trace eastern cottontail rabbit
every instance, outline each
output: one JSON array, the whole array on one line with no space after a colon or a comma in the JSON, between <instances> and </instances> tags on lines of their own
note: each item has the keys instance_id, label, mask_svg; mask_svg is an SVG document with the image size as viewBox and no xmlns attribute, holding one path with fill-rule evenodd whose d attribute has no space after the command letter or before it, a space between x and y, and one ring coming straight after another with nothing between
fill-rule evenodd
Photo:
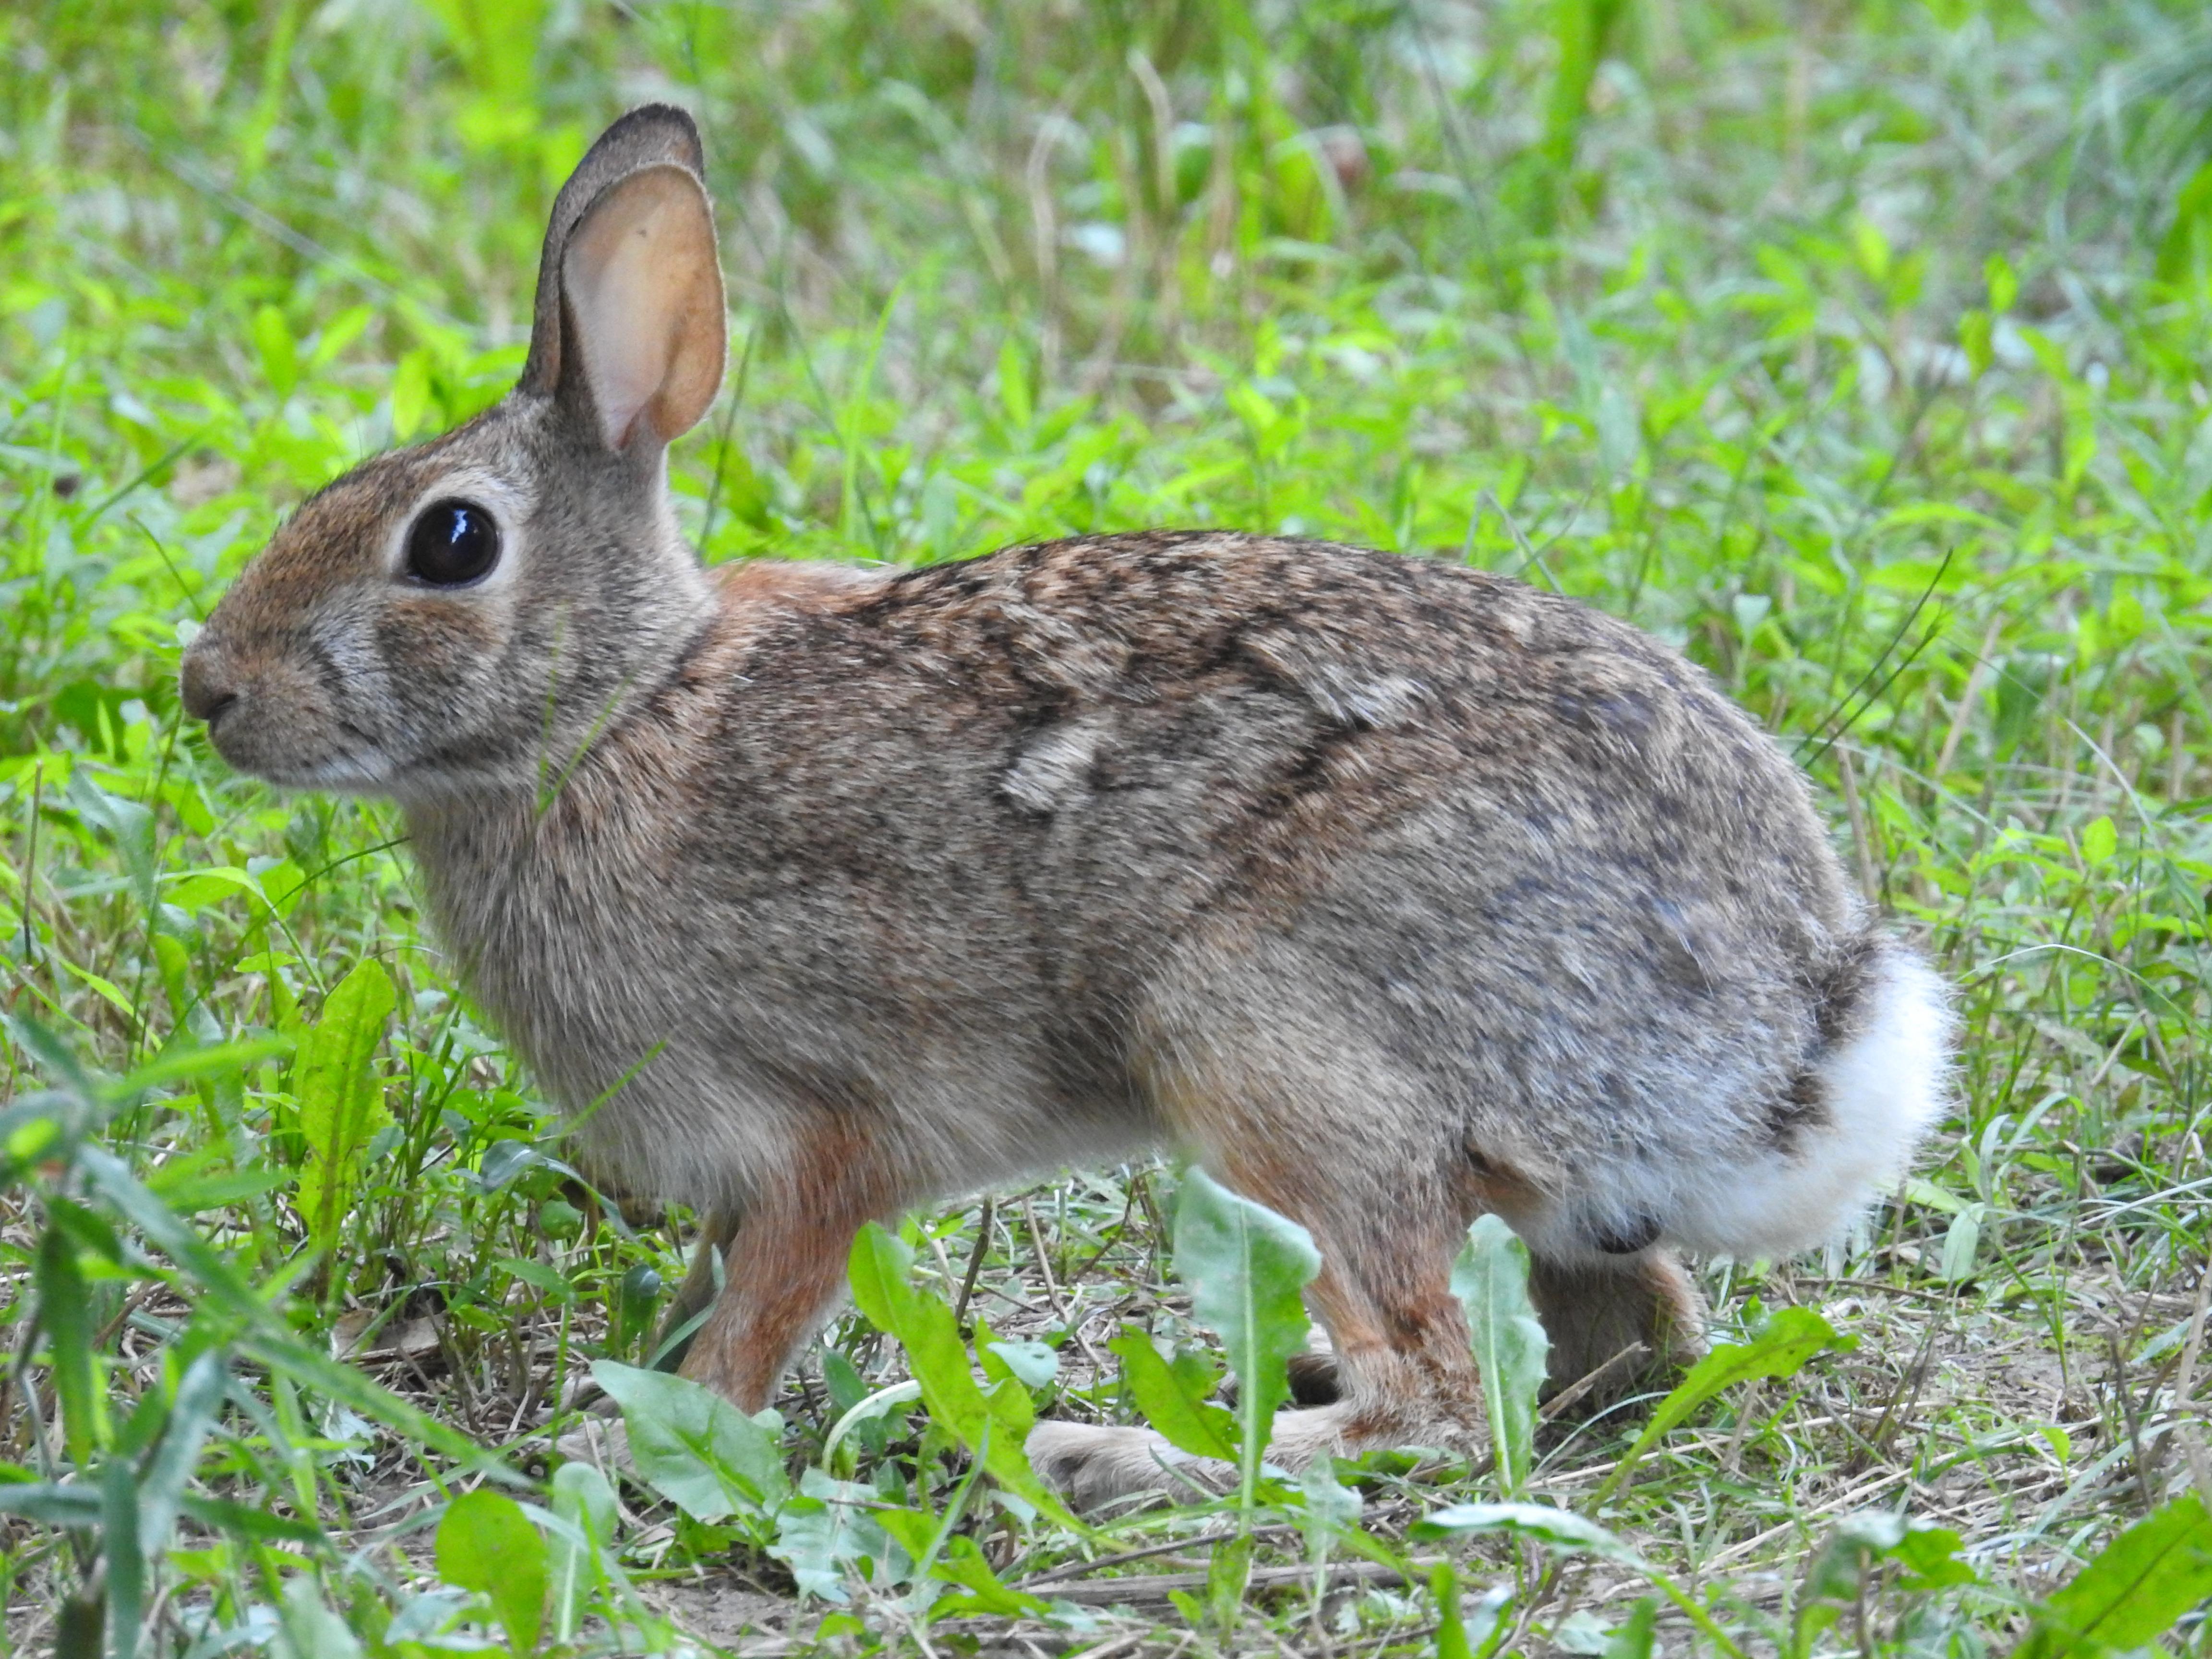
<instances>
[{"instance_id":1,"label":"eastern cottontail rabbit","mask_svg":"<svg viewBox=\"0 0 2212 1659\"><path fill-rule=\"evenodd\" d=\"M1479 1436L1480 1390L1447 1271L1472 1217L1495 1211L1528 1243L1558 1379L1573 1379L1633 1342L1693 1346L1699 1310L1677 1250L1775 1257L1831 1237L1901 1167L1942 1103L1948 1015L1939 983L1850 894L1797 771L1699 672L1644 634L1577 604L1452 564L1260 536L1157 532L1078 538L919 569L751 562L708 573L678 532L665 480L665 448L708 410L726 363L723 292L696 131L681 112L653 106L617 121L559 195L545 246L527 367L504 401L443 438L371 459L306 501L240 578L184 658L183 700L233 764L279 783L394 797L462 978L556 1099L580 1115L580 1152L612 1179L724 1218L727 1285L684 1369L753 1410L837 1299L854 1231L924 1201L1170 1144L1312 1231L1326 1263L1311 1294L1342 1368L1339 1403L1280 1419L1277 1455ZM1117 1431L1047 1425L1040 1459L1088 1498L1150 1476L1150 1444Z\"/></svg>"}]
</instances>

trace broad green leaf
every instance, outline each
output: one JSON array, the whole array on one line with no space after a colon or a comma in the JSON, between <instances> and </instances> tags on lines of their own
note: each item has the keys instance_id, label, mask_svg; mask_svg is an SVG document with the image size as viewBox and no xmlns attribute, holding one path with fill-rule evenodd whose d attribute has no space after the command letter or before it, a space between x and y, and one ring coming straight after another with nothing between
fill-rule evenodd
<instances>
[{"instance_id":1,"label":"broad green leaf","mask_svg":"<svg viewBox=\"0 0 2212 1659\"><path fill-rule=\"evenodd\" d=\"M1228 1410L1207 1401L1203 1392L1193 1392L1189 1378L1160 1356L1149 1334L1133 1324L1105 1346L1122 1360L1121 1379L1148 1423L1178 1449L1199 1456L1234 1462L1237 1456L1236 1421Z\"/></svg>"},{"instance_id":2,"label":"broad green leaf","mask_svg":"<svg viewBox=\"0 0 2212 1659\"><path fill-rule=\"evenodd\" d=\"M72 772L64 796L85 823L105 832L113 842L122 859L142 908L151 910L156 890L156 827L154 811L144 804L108 793L98 787L87 772Z\"/></svg>"},{"instance_id":3,"label":"broad green leaf","mask_svg":"<svg viewBox=\"0 0 2212 1659\"><path fill-rule=\"evenodd\" d=\"M1001 1341L984 1315L978 1313L973 1316L969 1328L970 1345L977 1364L988 1385L1016 1376L1016 1371L1000 1351Z\"/></svg>"},{"instance_id":4,"label":"broad green leaf","mask_svg":"<svg viewBox=\"0 0 2212 1659\"><path fill-rule=\"evenodd\" d=\"M1034 1419L1034 1407L1018 1380L1011 1376L986 1393L978 1384L950 1307L939 1297L913 1286L908 1279L914 1253L895 1236L872 1222L855 1238L848 1267L857 1307L871 1322L901 1343L931 1418L984 1460L984 1466L1000 1483L1066 1525L1088 1531L1033 1472L1023 1447Z\"/></svg>"},{"instance_id":5,"label":"broad green leaf","mask_svg":"<svg viewBox=\"0 0 2212 1659\"><path fill-rule=\"evenodd\" d=\"M1855 1340L1841 1337L1824 1318L1810 1309L1790 1307L1778 1310L1747 1343L1717 1346L1657 1405L1640 1436L1597 1493L1597 1502L1612 1494L1649 1449L1710 1400L1729 1388L1754 1379L1793 1376L1820 1352L1855 1346Z\"/></svg>"},{"instance_id":6,"label":"broad green leaf","mask_svg":"<svg viewBox=\"0 0 2212 1659\"><path fill-rule=\"evenodd\" d=\"M1992 343L1993 320L1989 312L1978 308L1971 308L1960 315L1959 325L1960 344L1973 375L1978 377L1986 373L1994 360Z\"/></svg>"},{"instance_id":7,"label":"broad green leaf","mask_svg":"<svg viewBox=\"0 0 2212 1659\"><path fill-rule=\"evenodd\" d=\"M314 346L307 359L308 368L321 369L350 344L377 319L376 308L368 305L357 305L337 313L317 331Z\"/></svg>"},{"instance_id":8,"label":"broad green leaf","mask_svg":"<svg viewBox=\"0 0 2212 1659\"><path fill-rule=\"evenodd\" d=\"M820 1469L810 1468L802 1476L799 1495L787 1501L777 1516L776 1540L767 1553L788 1564L801 1590L841 1605L849 1599L844 1583L849 1568L866 1559L885 1563L890 1546L887 1534L871 1512L882 1499L874 1486L838 1480Z\"/></svg>"},{"instance_id":9,"label":"broad green leaf","mask_svg":"<svg viewBox=\"0 0 2212 1659\"><path fill-rule=\"evenodd\" d=\"M1940 1263L1941 1277L1948 1283L1960 1283L1973 1279L1984 1206L1978 1202L1964 1206L1954 1217L1945 1233Z\"/></svg>"},{"instance_id":10,"label":"broad green leaf","mask_svg":"<svg viewBox=\"0 0 2212 1659\"><path fill-rule=\"evenodd\" d=\"M1018 433L1026 433L1033 420L1034 410L1028 362L1018 343L1011 333L1001 343L998 363L999 397L1011 427Z\"/></svg>"},{"instance_id":11,"label":"broad green leaf","mask_svg":"<svg viewBox=\"0 0 2212 1659\"><path fill-rule=\"evenodd\" d=\"M535 1650L542 1630L549 1581L548 1552L544 1537L514 1499L481 1486L453 1500L436 1528L434 1551L438 1575L445 1583L487 1596L510 1642L520 1651Z\"/></svg>"},{"instance_id":12,"label":"broad green leaf","mask_svg":"<svg viewBox=\"0 0 2212 1659\"><path fill-rule=\"evenodd\" d=\"M264 374L280 399L288 397L298 383L300 364L296 341L282 310L273 305L264 304L256 308L252 323L252 334L261 361Z\"/></svg>"},{"instance_id":13,"label":"broad green leaf","mask_svg":"<svg viewBox=\"0 0 2212 1659\"><path fill-rule=\"evenodd\" d=\"M801 1595L812 1595L841 1606L850 1600L844 1584L846 1562L862 1553L850 1540L848 1508L803 1492L786 1502L777 1516L776 1541L766 1552L787 1565Z\"/></svg>"},{"instance_id":14,"label":"broad green leaf","mask_svg":"<svg viewBox=\"0 0 2212 1659\"><path fill-rule=\"evenodd\" d=\"M872 1223L857 1235L848 1258L848 1279L855 1307L878 1331L895 1335L910 1295L907 1277L913 1263L913 1252L894 1236Z\"/></svg>"},{"instance_id":15,"label":"broad green leaf","mask_svg":"<svg viewBox=\"0 0 2212 1659\"><path fill-rule=\"evenodd\" d=\"M374 1070L374 1054L397 995L381 964L371 958L360 962L330 993L316 1025L301 1044L293 1074L301 1129L309 1150L301 1172L298 1206L313 1247L326 1253L334 1249L359 1181L361 1158L379 1127L388 1120Z\"/></svg>"},{"instance_id":16,"label":"broad green leaf","mask_svg":"<svg viewBox=\"0 0 2212 1659\"><path fill-rule=\"evenodd\" d=\"M172 1179L164 1179L166 1170L156 1176L155 1193L166 1203L182 1214L191 1215L210 1209L230 1206L288 1184L293 1177L281 1167L254 1170L230 1170L204 1173L182 1173Z\"/></svg>"},{"instance_id":17,"label":"broad green leaf","mask_svg":"<svg viewBox=\"0 0 2212 1659\"><path fill-rule=\"evenodd\" d=\"M1517 1495L1532 1470L1538 1399L1546 1376L1548 1340L1528 1295L1529 1255L1526 1247L1498 1216L1484 1214L1473 1225L1452 1273L1451 1288L1465 1307L1474 1352L1480 1368L1501 1496Z\"/></svg>"},{"instance_id":18,"label":"broad green leaf","mask_svg":"<svg viewBox=\"0 0 2212 1659\"><path fill-rule=\"evenodd\" d=\"M1241 1503L1249 1509L1276 1407L1288 1395L1287 1358L1303 1349L1310 1324L1300 1292L1319 1273L1320 1255L1305 1228L1219 1185L1201 1169L1193 1169L1183 1181L1175 1229L1175 1268L1191 1290L1194 1318L1219 1334L1229 1364L1239 1380L1237 1414L1240 1432Z\"/></svg>"},{"instance_id":19,"label":"broad green leaf","mask_svg":"<svg viewBox=\"0 0 2212 1659\"><path fill-rule=\"evenodd\" d=\"M231 866L201 867L186 873L173 873L164 878L168 884L165 896L166 902L191 915L235 893L244 893L258 901L263 896L259 882L242 869Z\"/></svg>"},{"instance_id":20,"label":"broad green leaf","mask_svg":"<svg viewBox=\"0 0 2212 1659\"><path fill-rule=\"evenodd\" d=\"M64 1137L64 1124L56 1117L20 1103L0 1115L0 1148L11 1164L19 1165L29 1163L52 1149ZM58 1100L58 1097L42 1092L43 1100Z\"/></svg>"},{"instance_id":21,"label":"broad green leaf","mask_svg":"<svg viewBox=\"0 0 2212 1659\"><path fill-rule=\"evenodd\" d=\"M1216 1630L1224 1632L1234 1631L1241 1624L1246 1592L1249 1585L1254 1551L1254 1536L1249 1529L1215 1546L1206 1564L1205 1603L1208 1619Z\"/></svg>"},{"instance_id":22,"label":"broad green leaf","mask_svg":"<svg viewBox=\"0 0 2212 1659\"><path fill-rule=\"evenodd\" d=\"M614 1301L615 1340L620 1351L631 1352L646 1334L664 1289L660 1273L648 1264L638 1263L629 1267L618 1283Z\"/></svg>"},{"instance_id":23,"label":"broad green leaf","mask_svg":"<svg viewBox=\"0 0 2212 1659\"><path fill-rule=\"evenodd\" d=\"M592 1377L623 1409L633 1462L639 1475L696 1520L714 1521L737 1515L772 1516L790 1494L780 1448L781 1419L772 1410L748 1418L719 1394L686 1378L602 1359L592 1364Z\"/></svg>"},{"instance_id":24,"label":"broad green leaf","mask_svg":"<svg viewBox=\"0 0 2212 1659\"><path fill-rule=\"evenodd\" d=\"M1961 1556L1965 1542L1958 1533L1951 1529L1917 1521L1908 1523L1905 1534L1889 1553L1905 1570L1898 1584L1907 1591L1928 1590L1978 1583L1978 1574Z\"/></svg>"},{"instance_id":25,"label":"broad green leaf","mask_svg":"<svg viewBox=\"0 0 2212 1659\"><path fill-rule=\"evenodd\" d=\"M1962 1543L1956 1532L1886 1511L1871 1511L1848 1516L1838 1522L1807 1570L1801 1595L1847 1601L1856 1597L1867 1565L1877 1559L1893 1559L1905 1565L1917 1588L1975 1582L1973 1569L1955 1559Z\"/></svg>"},{"instance_id":26,"label":"broad green leaf","mask_svg":"<svg viewBox=\"0 0 2212 1659\"><path fill-rule=\"evenodd\" d=\"M1034 1340L997 1340L988 1344L989 1352L1012 1375L1030 1389L1041 1389L1049 1385L1059 1371L1059 1356L1048 1344Z\"/></svg>"},{"instance_id":27,"label":"broad green leaf","mask_svg":"<svg viewBox=\"0 0 2212 1659\"><path fill-rule=\"evenodd\" d=\"M430 357L427 349L418 348L402 356L397 367L390 395L390 416L394 441L404 442L416 434L429 419L433 400Z\"/></svg>"},{"instance_id":28,"label":"broad green leaf","mask_svg":"<svg viewBox=\"0 0 2212 1659\"><path fill-rule=\"evenodd\" d=\"M1984 263L1984 274L1989 300L1989 308L1992 313L2001 314L2010 309L2018 294L2018 277L2013 268L2002 253L1991 253Z\"/></svg>"},{"instance_id":29,"label":"broad green leaf","mask_svg":"<svg viewBox=\"0 0 2212 1659\"><path fill-rule=\"evenodd\" d=\"M484 1150L478 1168L478 1182L486 1194L498 1190L527 1170L547 1162L544 1154L526 1141L517 1139L500 1139Z\"/></svg>"},{"instance_id":30,"label":"broad green leaf","mask_svg":"<svg viewBox=\"0 0 2212 1659\"><path fill-rule=\"evenodd\" d=\"M63 959L57 963L62 969L92 990L121 1014L128 1024L136 1025L140 1018L139 1012L129 996L112 981L76 963Z\"/></svg>"},{"instance_id":31,"label":"broad green leaf","mask_svg":"<svg viewBox=\"0 0 2212 1659\"><path fill-rule=\"evenodd\" d=\"M1887 277L1891 268L1894 251L1878 225L1866 214L1854 216L1850 224L1852 240L1863 270L1877 283Z\"/></svg>"},{"instance_id":32,"label":"broad green leaf","mask_svg":"<svg viewBox=\"0 0 2212 1659\"><path fill-rule=\"evenodd\" d=\"M940 1547L945 1528L941 1518L922 1509L884 1509L873 1516L879 1527L906 1555L908 1572L931 1560Z\"/></svg>"},{"instance_id":33,"label":"broad green leaf","mask_svg":"<svg viewBox=\"0 0 2212 1659\"><path fill-rule=\"evenodd\" d=\"M1557 64L1548 100L1541 152L1561 176L1573 162L1577 137L1587 114L1590 92L1619 17L1627 9L1617 0L1555 0L1551 14L1557 42ZM1546 212L1555 210L1548 196L1545 200Z\"/></svg>"},{"instance_id":34,"label":"broad green leaf","mask_svg":"<svg viewBox=\"0 0 2212 1659\"><path fill-rule=\"evenodd\" d=\"M492 1264L562 1303L574 1302L576 1294L574 1286L556 1270L544 1263L525 1258L501 1257Z\"/></svg>"},{"instance_id":35,"label":"broad green leaf","mask_svg":"<svg viewBox=\"0 0 2212 1659\"><path fill-rule=\"evenodd\" d=\"M910 1571L934 1581L958 1587L964 1594L946 1596L936 1602L934 1611L946 1614L982 1613L1016 1617L1042 1617L1049 1611L1042 1599L1006 1585L991 1569L973 1537L949 1532L945 1519L921 1510L884 1510L875 1516L882 1530L908 1558Z\"/></svg>"},{"instance_id":36,"label":"broad green leaf","mask_svg":"<svg viewBox=\"0 0 2212 1659\"><path fill-rule=\"evenodd\" d=\"M574 1637L592 1595L605 1582L602 1553L614 1543L617 1514L617 1496L602 1474L588 1462L569 1462L556 1470L550 1482L551 1509L557 1518L568 1522L579 1536L573 1539L556 1533L549 1539L549 1573L555 1618L554 1635L560 1641Z\"/></svg>"},{"instance_id":37,"label":"broad green leaf","mask_svg":"<svg viewBox=\"0 0 2212 1659\"><path fill-rule=\"evenodd\" d=\"M2118 1534L2039 1610L2031 1635L2018 1650L2021 1659L2058 1659L2058 1656L2088 1656L2139 1649L2168 1634L2180 1617L2212 1597L2212 1521L2201 1498L2193 1493L2163 1506Z\"/></svg>"},{"instance_id":38,"label":"broad green leaf","mask_svg":"<svg viewBox=\"0 0 2212 1659\"><path fill-rule=\"evenodd\" d=\"M1923 1177L1917 1176L1908 1178L1904 1189L1905 1195L1910 1201L1949 1214L1956 1214L1972 1201L1937 1187Z\"/></svg>"}]
</instances>

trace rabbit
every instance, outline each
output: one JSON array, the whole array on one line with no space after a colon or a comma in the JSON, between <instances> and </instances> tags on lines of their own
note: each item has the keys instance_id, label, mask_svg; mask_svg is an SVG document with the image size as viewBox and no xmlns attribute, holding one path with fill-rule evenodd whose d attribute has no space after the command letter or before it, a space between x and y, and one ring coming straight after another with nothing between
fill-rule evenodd
<instances>
[{"instance_id":1,"label":"rabbit","mask_svg":"<svg viewBox=\"0 0 2212 1659\"><path fill-rule=\"evenodd\" d=\"M681 1369L751 1413L837 1305L855 1230L927 1202L1169 1148L1309 1229L1323 1258L1309 1303L1333 1339L1336 1400L1277 1418L1279 1462L1386 1445L1478 1447L1482 1395L1449 1268L1473 1218L1494 1212L1526 1242L1554 1382L1568 1384L1639 1346L1657 1364L1697 1352L1703 1313L1686 1257L1779 1258L1835 1237L1893 1179L1946 1106L1951 1017L1943 984L1850 889L1802 775L1761 729L1674 651L1589 605L1452 562L1259 534L1167 531L1080 537L916 568L755 561L707 570L677 528L665 453L715 398L726 358L723 289L698 133L681 111L649 105L609 127L557 197L544 245L526 364L505 399L441 438L370 459L304 501L234 583L181 659L181 702L229 764L281 786L390 797L402 811L431 917L466 988L572 1121L577 1154L607 1181L702 1211L725 1282ZM1047 1420L1031 1445L1040 1468L1091 1504L1158 1483L1164 1447L1146 1431ZM717 1276L705 1249L685 1296L703 1304Z\"/></svg>"}]
</instances>

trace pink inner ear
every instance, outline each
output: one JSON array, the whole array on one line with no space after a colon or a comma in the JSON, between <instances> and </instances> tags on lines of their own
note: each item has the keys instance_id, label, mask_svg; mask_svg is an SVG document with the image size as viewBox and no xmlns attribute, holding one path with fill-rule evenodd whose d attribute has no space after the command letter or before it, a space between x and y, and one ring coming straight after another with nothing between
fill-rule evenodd
<instances>
[{"instance_id":1,"label":"pink inner ear","mask_svg":"<svg viewBox=\"0 0 2212 1659\"><path fill-rule=\"evenodd\" d=\"M562 261L562 278L586 382L609 447L626 447L642 415L656 440L665 443L696 422L719 382L723 349L720 275L705 199L696 181L675 167L655 166L613 185L579 224ZM696 395L703 375L707 381L704 399Z\"/></svg>"}]
</instances>

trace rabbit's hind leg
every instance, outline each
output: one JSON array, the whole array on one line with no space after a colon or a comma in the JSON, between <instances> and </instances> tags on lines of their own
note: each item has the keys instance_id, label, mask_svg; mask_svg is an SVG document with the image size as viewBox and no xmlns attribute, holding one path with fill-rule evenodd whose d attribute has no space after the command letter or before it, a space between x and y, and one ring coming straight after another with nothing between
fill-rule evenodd
<instances>
[{"instance_id":1,"label":"rabbit's hind leg","mask_svg":"<svg viewBox=\"0 0 2212 1659\"><path fill-rule=\"evenodd\" d=\"M1633 1255L1598 1261L1557 1261L1539 1256L1531 1262L1529 1294L1549 1340L1548 1387L1554 1394L1587 1382L1577 1398L1589 1405L1606 1404L1650 1377L1689 1365L1704 1352L1705 1303L1680 1259L1662 1246Z\"/></svg>"},{"instance_id":2,"label":"rabbit's hind leg","mask_svg":"<svg viewBox=\"0 0 2212 1659\"><path fill-rule=\"evenodd\" d=\"M1287 1467L1302 1467L1315 1456L1412 1446L1474 1453L1486 1442L1480 1379L1462 1304L1450 1288L1450 1270L1464 1230L1461 1217L1425 1206L1404 1207L1346 1202L1350 1194L1298 1190L1306 1182L1261 1193L1249 1170L1231 1183L1309 1227L1322 1255L1322 1271L1307 1292L1310 1306L1329 1333L1334 1355L1334 1403L1285 1413L1277 1418L1269 1456Z\"/></svg>"},{"instance_id":3,"label":"rabbit's hind leg","mask_svg":"<svg viewBox=\"0 0 2212 1659\"><path fill-rule=\"evenodd\" d=\"M1297 1469L1321 1455L1402 1445L1473 1452L1486 1442L1480 1384L1463 1311L1449 1283L1462 1224L1452 1212L1348 1189L1312 1173L1326 1163L1296 1170L1267 1158L1240 1154L1234 1145L1214 1148L1206 1159L1231 1188L1301 1223L1313 1236L1323 1265L1307 1292L1308 1304L1331 1334L1335 1403L1314 1408L1285 1410L1276 1417L1267 1456L1280 1466ZM1178 1486L1222 1491L1233 1476L1225 1465L1185 1458L1146 1430L1048 1422L1034 1431L1029 1449L1042 1472L1087 1508L1148 1491L1173 1494Z\"/></svg>"}]
</instances>

